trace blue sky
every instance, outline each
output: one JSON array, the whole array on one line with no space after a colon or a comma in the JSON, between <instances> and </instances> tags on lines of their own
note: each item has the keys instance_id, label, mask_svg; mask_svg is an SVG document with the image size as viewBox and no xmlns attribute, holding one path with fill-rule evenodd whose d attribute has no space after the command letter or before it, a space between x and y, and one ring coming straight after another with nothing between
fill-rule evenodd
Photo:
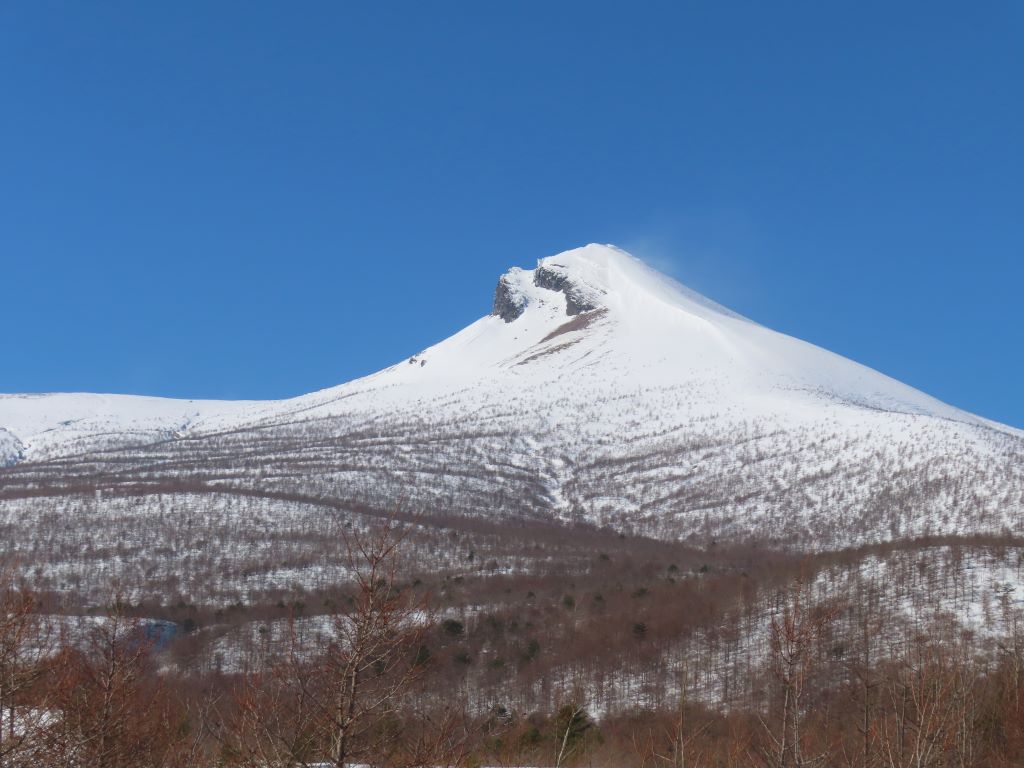
<instances>
[{"instance_id":1,"label":"blue sky","mask_svg":"<svg viewBox=\"0 0 1024 768\"><path fill-rule=\"evenodd\" d=\"M1024 12L1020 3L343 3L56 3L32 1L0 3L0 391L109 391L192 397L268 398L299 394L371 372L437 341L489 311L494 283L503 270L591 241L617 243L744 315L856 359L963 408L1024 427L1024 301Z\"/></svg>"}]
</instances>

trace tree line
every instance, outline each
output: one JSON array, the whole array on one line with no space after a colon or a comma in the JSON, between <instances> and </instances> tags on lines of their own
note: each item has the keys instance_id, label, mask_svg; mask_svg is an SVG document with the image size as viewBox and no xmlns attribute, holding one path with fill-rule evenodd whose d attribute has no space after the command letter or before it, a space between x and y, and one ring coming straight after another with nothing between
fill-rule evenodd
<instances>
[{"instance_id":1,"label":"tree line","mask_svg":"<svg viewBox=\"0 0 1024 768\"><path fill-rule=\"evenodd\" d=\"M119 768L193 766L287 767L366 764L402 768L421 766L627 766L809 768L816 765L873 768L1024 765L1024 621L1007 599L1003 632L991 643L940 614L899 626L892 606L872 592L821 597L808 574L792 574L779 589L758 641L764 652L749 673L749 694L730 707L712 706L703 694L707 671L684 656L670 670L674 678L658 704L607 711L598 703L592 677L562 685L552 706L530 710L483 702L439 657L460 647L467 627L438 611L435 599L409 581L402 555L406 542L402 526L389 522L343 537L351 584L310 629L293 610L281 641L257 647L240 670L183 672L170 663L162 636L122 597L113 595L104 613L73 630L51 620L38 596L10 570L0 583L0 766ZM636 654L638 667L645 666L646 622L632 623L631 646L615 645L615 655ZM622 617L597 611L588 631ZM567 591L560 610L571 617L578 607ZM714 593L725 600L742 596L743 576L738 575L739 592ZM591 644L573 641L576 654L587 654Z\"/></svg>"}]
</instances>

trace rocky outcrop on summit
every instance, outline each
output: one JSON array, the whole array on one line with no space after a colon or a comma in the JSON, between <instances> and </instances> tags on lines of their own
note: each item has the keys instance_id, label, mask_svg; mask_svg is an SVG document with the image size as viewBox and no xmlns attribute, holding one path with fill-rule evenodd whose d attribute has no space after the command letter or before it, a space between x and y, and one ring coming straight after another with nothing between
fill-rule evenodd
<instances>
[{"instance_id":1,"label":"rocky outcrop on summit","mask_svg":"<svg viewBox=\"0 0 1024 768\"><path fill-rule=\"evenodd\" d=\"M492 315L502 318L507 324L521 316L527 305L527 298L516 282L517 273L522 270L513 270L500 277L495 292L493 304Z\"/></svg>"},{"instance_id":2,"label":"rocky outcrop on summit","mask_svg":"<svg viewBox=\"0 0 1024 768\"><path fill-rule=\"evenodd\" d=\"M599 299L602 292L583 281L576 279L564 265L540 260L536 269L529 272L515 267L500 277L496 288L491 315L502 318L506 323L511 323L522 315L529 303L529 284L545 290L564 294L566 301L566 314L572 316L598 309L601 305Z\"/></svg>"},{"instance_id":3,"label":"rocky outcrop on summit","mask_svg":"<svg viewBox=\"0 0 1024 768\"><path fill-rule=\"evenodd\" d=\"M534 285L550 290L564 293L566 297L566 311L568 315L575 315L599 308L594 292L572 280L567 272L561 265L540 263L534 272Z\"/></svg>"}]
</instances>

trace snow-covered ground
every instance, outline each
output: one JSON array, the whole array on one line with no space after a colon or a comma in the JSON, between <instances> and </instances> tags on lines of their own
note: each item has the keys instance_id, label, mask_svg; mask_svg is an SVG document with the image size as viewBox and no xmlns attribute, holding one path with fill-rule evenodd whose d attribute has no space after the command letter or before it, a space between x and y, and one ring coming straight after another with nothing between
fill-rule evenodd
<instances>
[{"instance_id":1,"label":"snow-covered ground","mask_svg":"<svg viewBox=\"0 0 1024 768\"><path fill-rule=\"evenodd\" d=\"M207 402L106 395L0 395L0 466L0 517L11 551L66 551L69 564L88 553L112 573L144 567L164 573L212 556L226 574L251 573L270 542L290 536L288 563L272 562L261 573L279 581L310 583L332 568L302 561L302 543L359 514L383 514L401 505L407 512L501 521L520 519L591 523L637 534L702 543L755 540L771 545L823 549L933 534L1024 534L1024 433L963 412L871 369L750 321L689 290L613 246L591 245L540 260L534 269L513 268L499 280L494 311L444 341L369 377L293 399L270 402ZM82 566L70 567L58 580L81 578ZM209 552L232 552L231 566ZM77 544L85 534L93 549Z\"/></svg>"},{"instance_id":2,"label":"snow-covered ground","mask_svg":"<svg viewBox=\"0 0 1024 768\"><path fill-rule=\"evenodd\" d=\"M945 546L868 556L851 564L839 564L821 571L808 583L807 598L815 604L833 603L837 609L829 633L834 663L840 668L862 652L863 620L870 624L873 663L898 656L919 642L922 634L951 645L970 637L970 651L992 659L998 655L1000 645L1024 619L1024 554L1020 549L1000 551L974 547L955 551ZM591 713L599 717L607 713L633 709L663 709L674 705L685 679L688 698L719 708L749 705L759 699L759 688L765 685L765 664L770 652L770 625L782 602L769 592L749 606L734 606L734 622L703 628L654 657L623 658L619 669L605 670L596 680L586 658L560 669L515 701L501 700L504 691L479 686L477 705L484 710L496 702L522 709L550 705L575 691L582 692ZM830 679L843 679L841 672Z\"/></svg>"},{"instance_id":3,"label":"snow-covered ground","mask_svg":"<svg viewBox=\"0 0 1024 768\"><path fill-rule=\"evenodd\" d=\"M152 441L179 437L213 414L223 417L241 412L251 404L244 402L185 400L140 396L75 393L0 395L0 458L6 453L10 459L17 450L26 458L74 453L101 438L126 443ZM17 449L13 443L4 444L4 432L18 441Z\"/></svg>"},{"instance_id":4,"label":"snow-covered ground","mask_svg":"<svg viewBox=\"0 0 1024 768\"><path fill-rule=\"evenodd\" d=\"M805 606L833 604L836 608L828 635L834 663L840 666L857 657L865 623L869 624L875 661L897 657L923 634L955 643L969 637L971 652L992 657L1024 619L1024 551L1018 548L934 546L866 555L823 567L812 574L804 594ZM503 653L484 645L473 665L465 669L466 679L458 693L472 709L485 713L500 705L517 712L550 709L574 695L582 696L594 717L630 709L662 709L673 706L685 678L688 698L721 709L756 701L765 682L765 664L770 652L770 625L787 599L777 587L767 587L744 603L726 606L720 620L698 628L652 650L637 645L634 653L624 652L616 665L605 658L603 667L584 654L524 685L510 685L506 677L491 675L487 661ZM290 621L280 620L204 627L200 636L212 638L202 657L191 662L201 668L234 673L258 665L260 659L282 654L294 641L299 648L314 649L318 633L330 632L330 618L319 616ZM471 604L439 616L457 618L468 627L485 621L495 606ZM570 623L540 629L545 646L569 641ZM629 622L628 616L608 616L608 622ZM506 654L508 667L525 664ZM681 610L680 606L667 602L661 610Z\"/></svg>"},{"instance_id":5,"label":"snow-covered ground","mask_svg":"<svg viewBox=\"0 0 1024 768\"><path fill-rule=\"evenodd\" d=\"M680 410L692 420L738 406L750 418L785 416L789 419L817 421L829 404L853 408L836 412L856 425L864 408L945 419L1021 437L1020 432L955 409L884 375L815 346L758 325L688 289L617 248L593 244L540 260L535 271L514 268L501 278L520 314L509 321L495 315L484 317L453 336L415 356L369 377L316 393L284 401L195 401L121 395L77 394L0 395L0 426L22 443L27 459L76 451L89 436L130 441L197 435L262 423L440 402L469 387L472 400L485 401L493 390L546 388L548 400L557 400L583 382L629 395L637 391L695 385L717 395L689 400ZM597 429L612 427L622 420L621 409L609 404Z\"/></svg>"}]
</instances>

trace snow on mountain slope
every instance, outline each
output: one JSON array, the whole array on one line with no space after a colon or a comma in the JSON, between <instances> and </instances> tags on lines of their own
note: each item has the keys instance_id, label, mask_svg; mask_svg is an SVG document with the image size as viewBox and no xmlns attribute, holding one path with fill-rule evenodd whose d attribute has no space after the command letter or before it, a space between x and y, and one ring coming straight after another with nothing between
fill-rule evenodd
<instances>
[{"instance_id":1,"label":"snow on mountain slope","mask_svg":"<svg viewBox=\"0 0 1024 768\"><path fill-rule=\"evenodd\" d=\"M931 534L1024 533L1024 433L965 413L871 369L750 321L687 289L612 246L591 245L540 260L534 270L513 268L499 279L492 312L444 341L371 376L297 398L270 402L218 403L84 395L12 396L0 398L0 426L10 433L8 456L22 459L0 473L0 525L5 511L17 525L31 527L32 514L48 515L53 503L32 501L43 494L63 497L69 515L75 512L74 495L99 489L105 500L89 513L138 514L105 499L112 494L132 494L170 517L209 514L214 537L259 497L269 526L292 520L300 538L324 522L322 508L389 511L399 503L412 512L504 520L519 518L586 522L647 535L695 541L752 540L786 546L825 548Z\"/></svg>"},{"instance_id":2,"label":"snow on mountain slope","mask_svg":"<svg viewBox=\"0 0 1024 768\"><path fill-rule=\"evenodd\" d=\"M417 402L467 387L483 390L536 388L539 398L554 399L553 394L583 380L614 391L697 383L717 389L722 395L701 405L714 412L731 400L743 402L753 416L783 410L799 420L802 410L827 400L855 407L931 416L1013 433L1011 429L963 412L864 366L752 322L691 291L613 246L591 245L540 260L535 271L513 268L499 280L494 313L408 360L363 379L307 396L210 418L205 427L232 428L240 419L273 420L300 413L307 417L350 412L361 408Z\"/></svg>"},{"instance_id":3,"label":"snow on mountain slope","mask_svg":"<svg viewBox=\"0 0 1024 768\"><path fill-rule=\"evenodd\" d=\"M271 402L196 401L134 396L84 394L0 395L0 426L20 441L28 457L74 451L92 438L163 439L206 430L220 430L302 414L307 417L424 400L462 387L565 388L566 376L575 375L614 389L679 385L685 382L713 383L723 396L743 397L752 413L787 407L794 418L816 400L831 400L857 407L931 416L1011 432L1016 431L965 413L875 371L814 346L760 326L690 290L615 247L593 244L540 260L536 270L512 269L500 279L494 312L413 358L354 382L290 400ZM723 403L712 401L704 404L713 411Z\"/></svg>"},{"instance_id":4,"label":"snow on mountain slope","mask_svg":"<svg viewBox=\"0 0 1024 768\"><path fill-rule=\"evenodd\" d=\"M0 395L0 427L17 440L27 457L37 457L77 452L102 438L128 442L141 442L172 438L183 433L196 423L214 413L227 414L241 411L249 404L245 402L181 400L154 397L75 393ZM0 440L0 457L4 454Z\"/></svg>"}]
</instances>

